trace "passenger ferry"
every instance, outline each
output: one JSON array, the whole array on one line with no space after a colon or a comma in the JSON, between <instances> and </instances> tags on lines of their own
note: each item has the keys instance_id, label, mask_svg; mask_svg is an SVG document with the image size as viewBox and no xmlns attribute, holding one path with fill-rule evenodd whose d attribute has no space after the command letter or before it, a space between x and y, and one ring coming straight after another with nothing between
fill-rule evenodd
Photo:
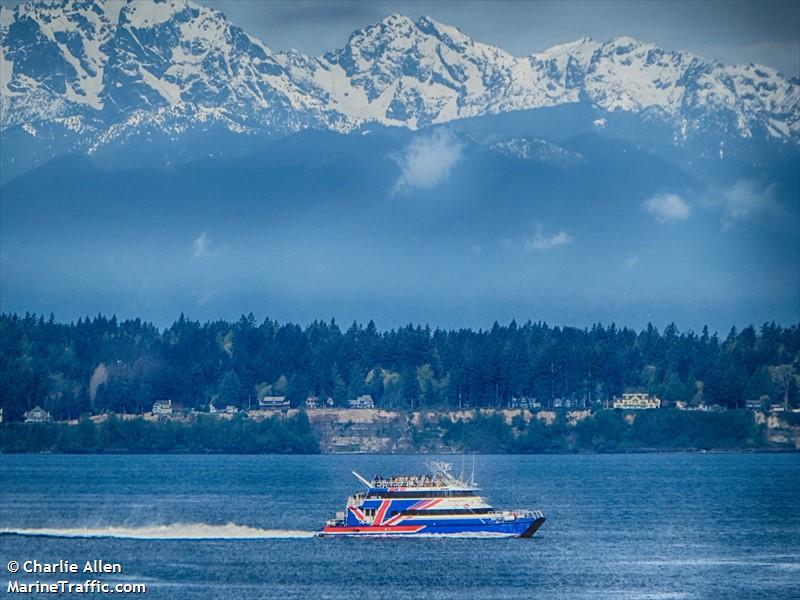
<instances>
[{"instance_id":1,"label":"passenger ferry","mask_svg":"<svg viewBox=\"0 0 800 600\"><path fill-rule=\"evenodd\" d=\"M346 511L336 513L336 518L328 520L320 533L322 537L335 536L394 536L433 535L520 537L531 538L546 520L541 510L494 510L477 492L481 489L474 483L474 475L467 481L451 474L452 464L432 461L429 465L432 475L412 476L375 477L370 481L354 471L353 475L365 486L366 491L357 492L347 500Z\"/></svg>"}]
</instances>

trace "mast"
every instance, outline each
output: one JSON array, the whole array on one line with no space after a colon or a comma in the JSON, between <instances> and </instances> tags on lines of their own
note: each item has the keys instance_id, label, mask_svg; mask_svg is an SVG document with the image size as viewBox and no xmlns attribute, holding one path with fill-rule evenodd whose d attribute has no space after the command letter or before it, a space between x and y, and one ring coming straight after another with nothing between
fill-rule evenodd
<instances>
[{"instance_id":1,"label":"mast","mask_svg":"<svg viewBox=\"0 0 800 600\"><path fill-rule=\"evenodd\" d=\"M470 485L475 485L474 475L475 473L475 455L473 451L472 458L472 471L470 479Z\"/></svg>"}]
</instances>

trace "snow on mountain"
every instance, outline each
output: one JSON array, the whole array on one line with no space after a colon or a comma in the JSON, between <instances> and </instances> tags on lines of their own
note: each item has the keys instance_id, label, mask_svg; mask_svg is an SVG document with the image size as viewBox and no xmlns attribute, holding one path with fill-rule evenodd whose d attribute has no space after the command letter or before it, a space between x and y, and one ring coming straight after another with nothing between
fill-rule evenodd
<instances>
[{"instance_id":1,"label":"snow on mountain","mask_svg":"<svg viewBox=\"0 0 800 600\"><path fill-rule=\"evenodd\" d=\"M670 124L678 141L708 132L747 138L756 135L800 144L800 86L771 68L753 65L728 66L624 37L602 43L583 38L527 57L515 57L499 48L474 41L458 29L425 17L415 21L397 13L352 34L345 47L315 59L296 52L276 52L228 21L221 12L186 0L49 0L0 9L0 129L28 124L33 131L40 122L56 123L84 137L83 147L89 149L135 134L145 125L175 136L192 127L219 124L233 132L282 134L310 127L347 132L367 123L419 128L456 119L586 102L600 111L645 114Z\"/></svg>"},{"instance_id":2,"label":"snow on mountain","mask_svg":"<svg viewBox=\"0 0 800 600\"><path fill-rule=\"evenodd\" d=\"M561 167L569 167L577 165L585 161L584 157L578 153L570 151L546 140L526 137L522 138L514 138L495 143L490 146L491 149L507 156L512 156L523 160Z\"/></svg>"},{"instance_id":3,"label":"snow on mountain","mask_svg":"<svg viewBox=\"0 0 800 600\"><path fill-rule=\"evenodd\" d=\"M77 115L105 129L134 127L148 114L167 122L192 114L228 122L233 129L253 127L283 132L309 127L334 128L348 117L329 111L322 101L300 89L282 68L269 48L226 20L220 12L183 0L134 0L130 2L86 0L71 0L53 3L30 3L18 6L12 12L3 8L2 51L3 80L0 124L4 126L37 120L50 120Z\"/></svg>"}]
</instances>

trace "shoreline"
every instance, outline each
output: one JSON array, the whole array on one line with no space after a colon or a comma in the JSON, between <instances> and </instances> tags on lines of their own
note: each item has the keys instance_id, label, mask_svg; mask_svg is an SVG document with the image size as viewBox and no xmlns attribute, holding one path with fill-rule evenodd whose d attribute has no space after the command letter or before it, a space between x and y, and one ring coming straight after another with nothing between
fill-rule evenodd
<instances>
[{"instance_id":1,"label":"shoreline","mask_svg":"<svg viewBox=\"0 0 800 600\"><path fill-rule=\"evenodd\" d=\"M288 456L467 456L473 454L477 456L580 456L678 454L800 454L800 448L754 448L732 449L671 449L632 449L628 451L551 451L534 453L508 452L352 452L284 453L278 452L252 453L242 452L190 452L178 451L156 452L114 451L72 452L42 451L0 452L0 456L27 455L90 456Z\"/></svg>"},{"instance_id":2,"label":"shoreline","mask_svg":"<svg viewBox=\"0 0 800 600\"><path fill-rule=\"evenodd\" d=\"M0 424L0 454L32 453L75 454L388 454L407 455L514 454L624 454L738 452L800 452L800 426L794 413L782 417L744 410L711 412L664 409L632 412L619 410L541 411L512 410L441 412L434 411L404 412L366 409L341 411L294 411L249 417L244 414L220 418L213 415L194 414L187 418L119 417L113 414L70 422L25 423L13 422Z\"/></svg>"}]
</instances>

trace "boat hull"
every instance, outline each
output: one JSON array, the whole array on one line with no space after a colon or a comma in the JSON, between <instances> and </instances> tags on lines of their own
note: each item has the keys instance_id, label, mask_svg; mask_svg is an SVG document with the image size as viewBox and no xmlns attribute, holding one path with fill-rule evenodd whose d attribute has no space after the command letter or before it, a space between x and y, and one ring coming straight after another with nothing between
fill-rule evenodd
<instances>
[{"instance_id":1,"label":"boat hull","mask_svg":"<svg viewBox=\"0 0 800 600\"><path fill-rule=\"evenodd\" d=\"M544 517L528 519L524 518L508 521L493 521L481 520L470 522L465 521L449 523L441 520L416 520L411 524L406 523L395 525L372 526L366 525L349 526L345 525L333 525L327 526L319 533L323 537L385 537L442 536L465 537L473 536L502 537L516 537L527 538L532 537L545 521Z\"/></svg>"}]
</instances>

